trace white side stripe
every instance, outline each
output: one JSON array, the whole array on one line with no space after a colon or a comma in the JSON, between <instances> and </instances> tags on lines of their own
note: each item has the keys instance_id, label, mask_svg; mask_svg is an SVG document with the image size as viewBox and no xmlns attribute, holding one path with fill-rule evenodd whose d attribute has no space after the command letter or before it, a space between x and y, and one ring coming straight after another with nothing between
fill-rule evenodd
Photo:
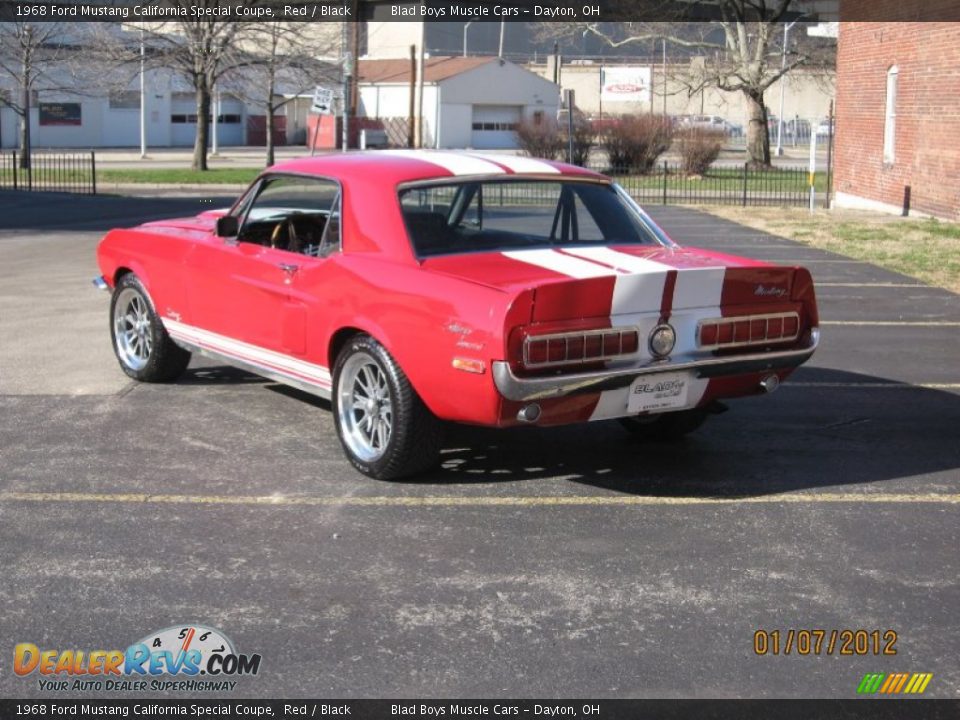
<instances>
[{"instance_id":1,"label":"white side stripe","mask_svg":"<svg viewBox=\"0 0 960 720\"><path fill-rule=\"evenodd\" d=\"M265 364L312 379L319 384L330 387L331 376L328 368L294 358L290 356L204 330L167 318L162 318L163 325L172 336L203 345L239 359Z\"/></svg>"},{"instance_id":2,"label":"white side stripe","mask_svg":"<svg viewBox=\"0 0 960 720\"><path fill-rule=\"evenodd\" d=\"M616 271L589 261L569 256L551 249L538 249L534 250L506 251L502 253L506 257L560 273L573 278L582 279L617 275Z\"/></svg>"},{"instance_id":3,"label":"white side stripe","mask_svg":"<svg viewBox=\"0 0 960 720\"><path fill-rule=\"evenodd\" d=\"M507 174L503 168L479 157L455 153L436 151L410 150L382 150L377 153L398 156L429 163L441 167L454 175L484 175Z\"/></svg>"}]
</instances>

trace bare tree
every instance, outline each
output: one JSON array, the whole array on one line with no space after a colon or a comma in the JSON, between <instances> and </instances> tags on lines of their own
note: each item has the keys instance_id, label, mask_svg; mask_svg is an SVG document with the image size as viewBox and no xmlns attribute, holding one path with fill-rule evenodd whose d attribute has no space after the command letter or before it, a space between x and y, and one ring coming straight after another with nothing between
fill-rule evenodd
<instances>
[{"instance_id":1,"label":"bare tree","mask_svg":"<svg viewBox=\"0 0 960 720\"><path fill-rule=\"evenodd\" d=\"M92 62L81 60L81 52L88 27L72 27L69 36L62 24L52 23L2 22L0 26L0 83L7 86L0 94L0 104L10 107L19 118L20 128L19 148L20 152L19 164L22 169L29 169L31 149L30 124L32 97L35 93L68 91L72 94L84 94L83 88L88 85L82 78L85 72L89 74L93 71Z\"/></svg>"},{"instance_id":2,"label":"bare tree","mask_svg":"<svg viewBox=\"0 0 960 720\"><path fill-rule=\"evenodd\" d=\"M339 37L330 38L328 33L317 32L318 26L310 23L271 22L260 24L249 31L248 40L251 46L249 61L225 77L221 87L264 111L266 127L266 167L275 163L275 117L284 106L317 84L331 83L337 80L340 72L338 66L319 61L318 57L335 54L339 47Z\"/></svg>"},{"instance_id":3,"label":"bare tree","mask_svg":"<svg viewBox=\"0 0 960 720\"><path fill-rule=\"evenodd\" d=\"M800 6L800 0L713 0L709 4L718 19L708 22L636 23L541 23L540 36L577 36L590 33L613 47L633 45L650 47L660 41L687 52L706 56L706 62L691 67L681 81L692 94L709 85L725 91L741 93L745 98L749 114L746 141L748 161L753 166L770 166L770 151L767 111L764 99L765 92L782 77L799 67L833 65L836 49L831 41L806 37L805 33L794 32L795 41L785 49L782 42L784 21L797 15L790 15L791 5Z\"/></svg>"},{"instance_id":4,"label":"bare tree","mask_svg":"<svg viewBox=\"0 0 960 720\"><path fill-rule=\"evenodd\" d=\"M208 169L209 131L213 89L221 79L243 67L250 67L253 63L251 55L244 47L244 39L256 23L236 19L238 14L220 14L225 4L220 0L172 0L169 5L183 8L183 16L191 19L143 24L148 47L147 60L148 66L167 68L188 81L194 90L196 101L196 134L191 168L204 171ZM262 0L238 0L229 4L233 8L249 8L259 4ZM139 60L139 56L133 57L133 48L127 46L124 50L129 56L127 61ZM130 28L142 29L137 25Z\"/></svg>"}]
</instances>

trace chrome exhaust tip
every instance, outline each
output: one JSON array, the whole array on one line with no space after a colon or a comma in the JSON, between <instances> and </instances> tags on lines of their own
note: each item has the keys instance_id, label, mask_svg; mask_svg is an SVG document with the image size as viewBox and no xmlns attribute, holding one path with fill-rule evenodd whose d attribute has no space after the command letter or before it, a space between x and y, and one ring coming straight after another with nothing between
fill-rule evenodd
<instances>
[{"instance_id":1,"label":"chrome exhaust tip","mask_svg":"<svg viewBox=\"0 0 960 720\"><path fill-rule=\"evenodd\" d=\"M764 377L759 384L762 391L768 394L774 392L779 386L780 382L779 377L775 374L771 374Z\"/></svg>"},{"instance_id":2,"label":"chrome exhaust tip","mask_svg":"<svg viewBox=\"0 0 960 720\"><path fill-rule=\"evenodd\" d=\"M535 423L541 417L541 407L536 403L530 403L522 408L518 413L517 417L518 421L525 423Z\"/></svg>"}]
</instances>

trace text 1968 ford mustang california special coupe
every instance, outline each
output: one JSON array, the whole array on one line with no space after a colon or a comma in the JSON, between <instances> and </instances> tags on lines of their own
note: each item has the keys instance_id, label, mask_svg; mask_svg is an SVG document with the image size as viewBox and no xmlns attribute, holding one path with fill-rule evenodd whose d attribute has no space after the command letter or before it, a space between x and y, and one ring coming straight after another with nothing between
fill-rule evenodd
<instances>
[{"instance_id":1,"label":"text 1968 ford mustang california special coupe","mask_svg":"<svg viewBox=\"0 0 960 720\"><path fill-rule=\"evenodd\" d=\"M815 351L819 334L814 289L809 271L678 246L609 178L582 168L521 157L426 151L370 151L296 160L268 169L230 209L109 232L98 246L99 286L112 291L110 326L114 349L124 372L139 381L160 382L178 378L194 351L331 400L337 433L353 466L375 478L398 478L425 470L439 458L442 420L502 427L527 424L547 426L614 418L640 433L679 434L694 429L721 399L768 392Z\"/></svg>"}]
</instances>

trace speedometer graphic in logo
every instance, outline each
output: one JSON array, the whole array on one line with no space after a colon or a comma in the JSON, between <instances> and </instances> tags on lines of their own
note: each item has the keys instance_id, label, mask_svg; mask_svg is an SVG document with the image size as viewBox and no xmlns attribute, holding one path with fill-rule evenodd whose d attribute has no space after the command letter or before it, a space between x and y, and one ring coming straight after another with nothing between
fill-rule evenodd
<instances>
[{"instance_id":1,"label":"speedometer graphic in logo","mask_svg":"<svg viewBox=\"0 0 960 720\"><path fill-rule=\"evenodd\" d=\"M200 624L185 624L178 626L172 626L148 635L127 649L125 664L128 673L156 675L164 674L193 676L198 675L237 675L257 674L261 657L257 654L247 655L237 653L232 642L218 629Z\"/></svg>"},{"instance_id":2,"label":"speedometer graphic in logo","mask_svg":"<svg viewBox=\"0 0 960 720\"><path fill-rule=\"evenodd\" d=\"M198 624L190 625L172 626L151 634L138 641L138 645L146 645L152 653L167 651L175 656L179 653L186 654L192 651L197 652L191 656L198 659L197 665L203 667L213 654L234 655L235 651L232 642L218 629Z\"/></svg>"}]
</instances>

